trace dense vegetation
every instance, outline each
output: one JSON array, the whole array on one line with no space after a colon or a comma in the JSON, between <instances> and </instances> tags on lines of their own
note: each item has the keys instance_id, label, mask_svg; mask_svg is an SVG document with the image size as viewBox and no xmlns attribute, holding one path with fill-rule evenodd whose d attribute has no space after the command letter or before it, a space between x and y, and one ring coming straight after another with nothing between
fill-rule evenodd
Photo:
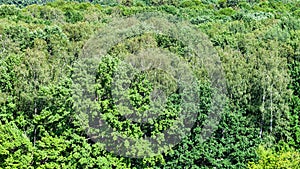
<instances>
[{"instance_id":1,"label":"dense vegetation","mask_svg":"<svg viewBox=\"0 0 300 169\"><path fill-rule=\"evenodd\" d=\"M299 168L300 164L300 41L300 1L254 0L159 0L81 1L76 2L37 0L0 0L0 144L0 168L248 168ZM74 98L74 73L78 59L82 54L82 50L89 39L116 18L126 17L145 12L161 12L173 15L189 22L207 35L220 57L225 74L227 94L228 99L216 131L203 143L200 136L202 128L201 122L209 110L213 90L200 64L196 72L202 75L195 86L201 95L197 121L188 135L169 151L152 157L138 158L129 158L120 156L105 150L100 142L94 142L86 132L76 108L81 106ZM130 125L126 120L120 118L119 114L110 113L115 111L110 95L112 72L116 69L115 64L126 54L134 53L149 46L164 48L180 56L185 45L168 37L151 34L144 34L129 39L116 45L100 63L94 88L97 95L97 104L102 112L106 112L111 126L133 137L155 134L170 126L177 110L176 95L172 95L173 100L169 101L165 116L153 123L154 129L146 126L135 124ZM144 92L151 91L151 82L143 79L152 75L147 73L138 76L128 97L133 98L137 111L146 107L150 96L144 96ZM167 90L171 93L175 90L169 85ZM167 82L173 84L168 78L161 78Z\"/></svg>"}]
</instances>

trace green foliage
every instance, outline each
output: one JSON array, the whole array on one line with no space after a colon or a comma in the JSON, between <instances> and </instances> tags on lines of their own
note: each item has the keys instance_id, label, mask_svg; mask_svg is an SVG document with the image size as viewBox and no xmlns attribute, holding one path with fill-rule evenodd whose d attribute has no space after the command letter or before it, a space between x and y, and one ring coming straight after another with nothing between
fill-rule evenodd
<instances>
[{"instance_id":1,"label":"green foliage","mask_svg":"<svg viewBox=\"0 0 300 169\"><path fill-rule=\"evenodd\" d=\"M33 150L34 148L28 137L12 123L7 123L9 124L1 124L0 127L0 167L3 168L32 168L30 164L33 158Z\"/></svg>"},{"instance_id":2,"label":"green foliage","mask_svg":"<svg viewBox=\"0 0 300 169\"><path fill-rule=\"evenodd\" d=\"M252 168L299 168L300 120L300 39L299 1L257 0L253 1L221 0L125 0L118 1L102 0L70 0L66 1L38 0L0 0L0 140L0 168L243 168L247 167ZM203 131L203 122L210 110L213 89L206 75L203 65L196 65L195 73L199 79L193 88L197 88L200 98L198 107L195 111L199 114L195 125L188 136L166 153L156 156L138 159L121 157L105 150L103 143L95 141L85 130L86 118L77 114L76 110L85 110L92 101L92 110L100 110L110 125L122 134L134 138L139 138L157 134L170 127L178 115L180 104L178 100L181 96L176 90L176 82L163 71L147 71L140 74L129 67L117 67L122 60L127 59L140 52L144 55L147 48L161 48L173 53L176 57L184 59L186 53L185 45L178 40L162 35L145 34L129 38L115 45L96 67L97 72L95 77L90 74L90 67L81 67L85 70L75 78L83 85L89 84L81 79L94 80L95 84L86 87L94 93L92 99L81 104L74 96L74 90L78 90L83 86L75 86L74 73L79 58L87 40L115 18L134 15L143 12L162 12L174 15L193 24L200 30L207 34L214 46L221 60L225 75L228 100L225 111L215 132L206 141L200 136ZM136 123L124 118L134 111L140 113L151 109L149 105L155 85L167 92L168 99L165 109L157 111L160 115L149 123ZM120 95L130 101L133 110L128 110L114 102L115 95ZM115 83L114 78L127 78L129 73L135 79L126 93L120 90L127 82L121 80ZM284 141L290 148L281 145L275 149L265 148L276 145ZM147 151L144 145L140 145L139 151ZM159 56L153 56L153 60L159 60ZM97 115L91 113L91 118Z\"/></svg>"},{"instance_id":3,"label":"green foliage","mask_svg":"<svg viewBox=\"0 0 300 169\"><path fill-rule=\"evenodd\" d=\"M260 157L259 161L255 163L254 162L250 162L248 165L248 168L254 169L271 168L299 168L300 166L300 156L299 152L294 150L295 149L286 148L282 147L282 149L278 151L275 151L269 148L266 148L260 145L257 151L257 152Z\"/></svg>"},{"instance_id":4,"label":"green foliage","mask_svg":"<svg viewBox=\"0 0 300 169\"><path fill-rule=\"evenodd\" d=\"M1 5L0 10L0 15L1 17L5 17L11 15L18 15L20 13L20 9L19 9L12 5Z\"/></svg>"}]
</instances>

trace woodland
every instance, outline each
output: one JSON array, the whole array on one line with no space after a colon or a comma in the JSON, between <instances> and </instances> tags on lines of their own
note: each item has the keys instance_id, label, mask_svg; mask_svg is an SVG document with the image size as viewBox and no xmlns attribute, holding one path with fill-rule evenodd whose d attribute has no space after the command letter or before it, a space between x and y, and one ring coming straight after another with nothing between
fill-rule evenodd
<instances>
[{"instance_id":1,"label":"woodland","mask_svg":"<svg viewBox=\"0 0 300 169\"><path fill-rule=\"evenodd\" d=\"M117 0L0 0L0 168L104 168L123 169L128 168L194 168L252 168L256 169L275 168L300 168L300 0L294 0ZM149 110L150 94L155 84L165 89L168 94L167 102L164 110L160 110L162 115L148 124L134 123L124 117L114 103L114 96L111 92L112 88L122 86L112 82L116 76L125 76L127 68L119 69L116 65L123 59L149 47L166 49L176 57L186 59L189 66L196 68L191 70L198 80L190 86L198 92L197 105L192 108L196 115L195 122L186 136L168 150L157 155L133 158L130 151L127 157L107 150L103 142L94 140L93 137L104 137L105 131L93 136L87 133L88 123L101 114L113 129L131 138L139 138L156 135L170 127L178 116L179 110L182 106L179 98L184 97L177 89L176 83L162 72L154 75L152 71L136 75L126 96L137 112ZM161 13L189 23L192 28L205 34L207 41L203 41L212 47L219 58L224 75L223 86L226 90L223 108L214 130L208 139L203 140L203 121L208 118L212 105L212 96L216 89L212 84L204 65L195 61L197 57L185 58L186 45L178 39L153 33L145 33L125 39L109 49L108 53L95 65L97 71L89 76L88 65L80 61L91 38L106 31L107 34L119 31L114 28L105 28L119 18L126 18L147 12ZM87 92L95 94L93 100L85 101L84 92L80 92L83 86L87 88ZM87 117L83 115L86 108L94 111ZM144 151L145 147L141 146L136 151ZM193 31L187 33L193 36ZM95 82L90 84L87 80Z\"/></svg>"}]
</instances>

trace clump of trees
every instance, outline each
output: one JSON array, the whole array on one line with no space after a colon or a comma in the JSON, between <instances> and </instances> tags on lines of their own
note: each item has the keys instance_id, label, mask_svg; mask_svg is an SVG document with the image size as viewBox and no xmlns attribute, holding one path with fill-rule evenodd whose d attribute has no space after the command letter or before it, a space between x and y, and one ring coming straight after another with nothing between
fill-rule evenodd
<instances>
[{"instance_id":1,"label":"clump of trees","mask_svg":"<svg viewBox=\"0 0 300 169\"><path fill-rule=\"evenodd\" d=\"M135 1L127 0L125 1L94 1L90 2L42 1L0 1L0 137L0 168L6 168L159 168L271 168L288 167L295 168L299 167L300 130L299 126L300 106L300 55L299 50L300 38L299 2L295 1L288 2L272 0L268 1L240 1L228 0L212 1L184 0L180 1L164 0ZM129 16L145 12L163 12L188 21L208 36L220 58L225 75L228 100L216 130L204 143L201 137L202 127L201 123L205 118L210 107L211 95L213 90L208 79L204 77L198 85L200 98L198 122L191 130L190 134L168 152L153 157L137 158L122 157L106 150L101 142L95 142L87 133L76 110L79 105L74 96L74 73L79 58L87 41L115 18ZM164 118L155 122L155 128L129 124L117 114L110 114L115 108L110 102L110 93L112 73L115 63L122 58L114 57L128 55L146 47L162 47L179 56L185 51L185 46L170 38L151 34L146 34L130 38L114 47L103 62L99 62L95 90L97 94L97 108L107 112L111 124L114 128L134 137L159 133L176 115L176 99L172 100ZM151 72L137 78L129 98L133 99L137 109L146 107L151 96L143 96L152 90L150 81L144 81L145 76L151 79ZM200 66L198 74L205 75L205 71ZM164 77L163 81L172 84L172 80Z\"/></svg>"}]
</instances>

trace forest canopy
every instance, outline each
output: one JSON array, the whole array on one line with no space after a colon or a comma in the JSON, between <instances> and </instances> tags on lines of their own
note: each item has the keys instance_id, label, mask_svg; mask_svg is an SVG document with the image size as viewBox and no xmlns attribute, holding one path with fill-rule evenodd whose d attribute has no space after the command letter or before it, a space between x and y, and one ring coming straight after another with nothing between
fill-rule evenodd
<instances>
[{"instance_id":1,"label":"forest canopy","mask_svg":"<svg viewBox=\"0 0 300 169\"><path fill-rule=\"evenodd\" d=\"M300 168L300 162L300 25L300 1L256 0L115 0L0 0L0 168L247 168ZM153 155L141 157L141 153L151 153L147 144L122 142L116 146L111 142L118 134L134 139L155 137L159 143L171 135L183 135L179 142L163 147L164 152ZM109 151L105 145L111 144L111 148L130 149L130 151L120 152ZM112 128L113 132L106 130L99 116ZM181 127L190 119L194 124L188 128ZM141 121L145 119L143 112L156 118L149 118L147 123ZM156 20L159 16L167 16L167 21ZM199 51L208 58L196 57ZM204 121L214 116L208 126ZM97 139L107 137L108 143ZM120 67L124 61L132 63ZM157 14L152 16L142 15L146 13ZM135 112L135 120L129 120ZM206 133L209 137L202 139ZM191 49L190 44L196 47Z\"/></svg>"}]
</instances>

